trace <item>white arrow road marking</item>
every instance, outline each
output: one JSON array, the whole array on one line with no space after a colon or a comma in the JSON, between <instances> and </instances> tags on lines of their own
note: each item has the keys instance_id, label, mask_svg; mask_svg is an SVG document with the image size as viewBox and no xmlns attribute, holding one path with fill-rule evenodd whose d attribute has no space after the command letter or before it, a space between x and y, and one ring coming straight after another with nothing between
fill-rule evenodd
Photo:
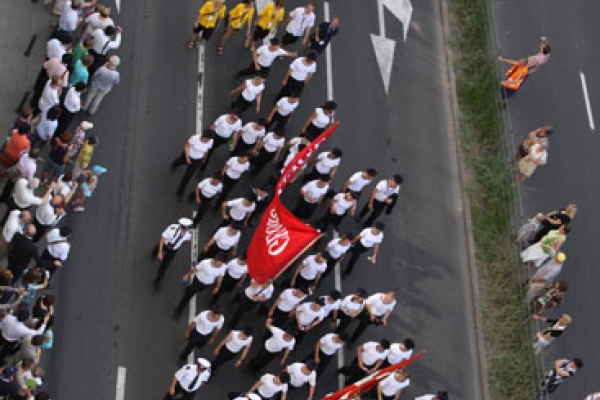
<instances>
[{"instance_id":1,"label":"white arrow road marking","mask_svg":"<svg viewBox=\"0 0 600 400\"><path fill-rule=\"evenodd\" d=\"M120 13L121 0L115 0L115 2L116 8L118 13Z\"/></svg>"},{"instance_id":2,"label":"white arrow road marking","mask_svg":"<svg viewBox=\"0 0 600 400\"><path fill-rule=\"evenodd\" d=\"M371 37L377 61L383 80L385 90L387 95L389 86L394 58L394 53L396 42L383 36L371 34Z\"/></svg>"},{"instance_id":3,"label":"white arrow road marking","mask_svg":"<svg viewBox=\"0 0 600 400\"><path fill-rule=\"evenodd\" d=\"M406 41L411 19L413 10L413 7L410 0L383 0L383 3L388 10L403 24L404 41Z\"/></svg>"},{"instance_id":4,"label":"white arrow road marking","mask_svg":"<svg viewBox=\"0 0 600 400\"><path fill-rule=\"evenodd\" d=\"M382 0L377 0L378 14L378 19L380 34L378 35L371 34L371 36L376 58L383 80L386 95L388 91L394 57L394 53L396 41L392 39L387 39L385 31L385 27L384 8ZM386 1L397 1L395 0L383 0Z\"/></svg>"},{"instance_id":5,"label":"white arrow road marking","mask_svg":"<svg viewBox=\"0 0 600 400\"><path fill-rule=\"evenodd\" d=\"M588 120L590 128L593 132L595 129L595 125L591 107L591 105L588 94L586 79L584 73L580 71L580 77L585 104L588 117Z\"/></svg>"}]
</instances>

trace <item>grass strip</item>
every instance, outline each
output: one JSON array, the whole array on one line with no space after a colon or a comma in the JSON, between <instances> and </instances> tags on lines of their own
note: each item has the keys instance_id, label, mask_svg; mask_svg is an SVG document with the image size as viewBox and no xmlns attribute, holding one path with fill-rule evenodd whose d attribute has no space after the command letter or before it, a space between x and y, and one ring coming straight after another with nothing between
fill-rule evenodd
<instances>
[{"instance_id":1,"label":"grass strip","mask_svg":"<svg viewBox=\"0 0 600 400\"><path fill-rule=\"evenodd\" d=\"M530 400L536 396L536 367L532 349L528 320L529 312L524 302L521 284L524 275L512 242L511 215L515 199L515 183L503 134L503 128L499 100L499 82L490 46L489 14L487 0L452 0L450 4L454 29L452 37L456 60L457 92L460 111L461 146L468 172L468 194L470 199L474 239L480 280L486 353L490 396L495 400Z\"/></svg>"}]
</instances>

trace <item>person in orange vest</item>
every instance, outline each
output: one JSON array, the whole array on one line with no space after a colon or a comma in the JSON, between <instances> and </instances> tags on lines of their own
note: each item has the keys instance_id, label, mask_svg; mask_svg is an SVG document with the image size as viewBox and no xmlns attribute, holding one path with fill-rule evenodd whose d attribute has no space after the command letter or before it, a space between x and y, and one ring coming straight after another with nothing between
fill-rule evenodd
<instances>
[{"instance_id":1,"label":"person in orange vest","mask_svg":"<svg viewBox=\"0 0 600 400\"><path fill-rule=\"evenodd\" d=\"M500 61L512 65L510 69L505 74L507 78L501 82L502 86L507 89L508 95L519 89L527 77L536 71L541 66L548 62L550 55L550 46L547 42L546 38L542 36L539 52L524 59L514 60L505 58L500 55L496 58Z\"/></svg>"}]
</instances>

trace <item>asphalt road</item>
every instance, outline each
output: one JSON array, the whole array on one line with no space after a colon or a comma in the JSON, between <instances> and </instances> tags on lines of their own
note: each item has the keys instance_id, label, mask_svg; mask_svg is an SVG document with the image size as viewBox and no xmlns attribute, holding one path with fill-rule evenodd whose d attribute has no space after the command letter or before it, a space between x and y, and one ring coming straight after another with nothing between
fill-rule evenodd
<instances>
[{"instance_id":1,"label":"asphalt road","mask_svg":"<svg viewBox=\"0 0 600 400\"><path fill-rule=\"evenodd\" d=\"M498 42L503 54L511 58L517 58L534 53L537 49L539 36L547 36L552 48L550 62L532 76L518 93L509 100L508 109L512 139L521 142L528 131L542 125L549 124L554 127L554 135L550 138L549 162L520 187L524 216L554 210L572 202L578 204L579 212L572 224L573 229L564 248L567 259L561 278L570 281L569 294L563 306L553 314L564 312L570 313L574 320L573 326L544 353L544 366L559 357L582 357L586 366L572 381L565 383L557 392L556 398L583 398L585 394L598 390L597 372L600 367L600 350L595 346L598 323L594 305L600 301L600 296L595 289L595 282L600 278L600 274L595 263L595 223L600 216L597 206L599 179L592 166L600 147L597 130L591 130L584 101L580 72L585 75L592 113L600 113L600 76L597 70L596 39L600 32L595 16L600 12L600 5L596 2L527 2L520 4L517 14L508 2L492 0Z\"/></svg>"},{"instance_id":2,"label":"asphalt road","mask_svg":"<svg viewBox=\"0 0 600 400\"><path fill-rule=\"evenodd\" d=\"M71 216L70 223L75 227L74 250L67 265L54 284L59 297L55 347L51 354L48 381L54 397L67 400L80 398L113 399L118 365L127 368L125 399L161 398L176 368L175 359L183 344L184 320L174 322L170 316L183 289L179 279L190 264L189 250L182 250L168 272L162 291L156 293L150 286L158 264L149 261L150 250L166 226L194 209L190 204L176 202L174 192L181 173L171 174L168 167L196 126L196 112L198 68L196 52L184 48L198 4L189 0L174 8L171 2L122 0L121 13L114 18L125 28L121 55L122 84L108 96L93 120L102 141L94 160L110 169L83 215ZM373 166L384 176L399 172L406 178L399 202L392 217L386 217L386 239L376 266L358 265L353 276L342 283L345 294L361 286L372 292L395 289L400 303L386 328L370 328L362 340L387 337L391 340L416 339L418 350L428 350L427 355L410 369L412 384L403 398L446 388L453 398L472 400L480 398L468 261L449 104L439 7L437 0L416 2L407 43L402 41L402 24L389 13L385 14L387 37L398 40L389 91L385 92L369 36L379 31L376 4L356 1L331 2L331 14L341 16L341 33L332 44L334 96L339 105L340 128L327 147L340 146L345 155L334 187L339 188L352 172ZM249 63L251 53L241 48L241 37L232 39L221 58L214 55L218 32L207 47L202 124L207 126L229 106L227 91L234 87L233 72ZM325 64L319 60L319 71L304 93L290 132L295 133L314 108L327 100ZM222 399L229 391L249 389L253 379L249 374L227 366L199 395ZM288 61L277 61L264 97L269 106ZM337 383L332 366L318 384L317 396L336 390ZM200 243L204 243L219 222L219 214L206 217L199 229ZM206 173L218 170L226 156L221 148L211 161ZM310 350L310 335L290 360L302 359ZM235 188L232 197L241 194L252 182L247 178ZM342 230L358 230L357 223L345 220ZM198 309L207 307L207 293L199 298ZM316 8L318 21L322 21L323 5L319 0ZM293 197L298 185L289 188L285 198ZM334 285L331 279L320 288L323 292ZM300 400L305 392L297 392L291 398ZM209 356L207 347L198 354Z\"/></svg>"}]
</instances>

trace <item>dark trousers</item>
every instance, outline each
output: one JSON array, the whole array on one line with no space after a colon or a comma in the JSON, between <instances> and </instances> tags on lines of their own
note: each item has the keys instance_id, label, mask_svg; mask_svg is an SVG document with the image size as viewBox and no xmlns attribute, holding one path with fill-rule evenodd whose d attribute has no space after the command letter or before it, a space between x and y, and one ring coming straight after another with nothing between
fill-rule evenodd
<instances>
[{"instance_id":1,"label":"dark trousers","mask_svg":"<svg viewBox=\"0 0 600 400\"><path fill-rule=\"evenodd\" d=\"M12 179L8 178L5 183L4 187L0 196L0 202L5 202L11 197L15 184L15 183Z\"/></svg>"},{"instance_id":2,"label":"dark trousers","mask_svg":"<svg viewBox=\"0 0 600 400\"><path fill-rule=\"evenodd\" d=\"M304 135L308 140L312 142L313 141L324 132L326 128L320 128L311 123L312 124L309 124L304 134Z\"/></svg>"},{"instance_id":3,"label":"dark trousers","mask_svg":"<svg viewBox=\"0 0 600 400\"><path fill-rule=\"evenodd\" d=\"M340 333L344 332L347 327L354 321L354 318L347 315L343 312L341 311L339 312L338 313L338 317L339 323L335 330L335 333Z\"/></svg>"},{"instance_id":4,"label":"dark trousers","mask_svg":"<svg viewBox=\"0 0 600 400\"><path fill-rule=\"evenodd\" d=\"M319 350L319 358L320 362L317 365L317 377L318 379L321 375L326 369L328 365L333 358L335 354L335 353L331 355L328 355ZM313 351L306 357L305 357L303 361L305 362L314 360L314 351Z\"/></svg>"},{"instance_id":5,"label":"dark trousers","mask_svg":"<svg viewBox=\"0 0 600 400\"><path fill-rule=\"evenodd\" d=\"M267 151L263 146L259 151L258 155L251 160L252 166L253 166L252 173L255 174L259 173L269 162L273 160L277 151L271 152Z\"/></svg>"},{"instance_id":6,"label":"dark trousers","mask_svg":"<svg viewBox=\"0 0 600 400\"><path fill-rule=\"evenodd\" d=\"M350 250L351 255L346 265L346 267L343 273L346 276L351 274L356 263L362 254L368 251L371 248L365 248L359 240Z\"/></svg>"},{"instance_id":7,"label":"dark trousers","mask_svg":"<svg viewBox=\"0 0 600 400\"><path fill-rule=\"evenodd\" d=\"M46 84L48 82L49 78L48 74L45 68L42 66L40 71L37 77L34 85L33 94L30 101L30 108L33 110L39 110L38 105L40 99Z\"/></svg>"},{"instance_id":8,"label":"dark trousers","mask_svg":"<svg viewBox=\"0 0 600 400\"><path fill-rule=\"evenodd\" d=\"M232 352L225 346L223 346L215 358L211 363L211 372L213 373L221 366L225 363L233 359L237 354Z\"/></svg>"},{"instance_id":9,"label":"dark trousers","mask_svg":"<svg viewBox=\"0 0 600 400\"><path fill-rule=\"evenodd\" d=\"M263 345L260 350L258 354L249 362L248 366L250 370L256 373L262 369L280 353L272 353L267 350Z\"/></svg>"},{"instance_id":10,"label":"dark trousers","mask_svg":"<svg viewBox=\"0 0 600 400\"><path fill-rule=\"evenodd\" d=\"M305 200L301 195L293 211L296 216L301 219L307 219L311 217L314 213L317 207L318 207L318 203L310 203Z\"/></svg>"},{"instance_id":11,"label":"dark trousers","mask_svg":"<svg viewBox=\"0 0 600 400\"><path fill-rule=\"evenodd\" d=\"M171 164L171 168L174 169L180 166L185 165L187 166L183 176L181 180L176 193L179 197L183 196L186 187L193 176L194 172L196 172L202 163L202 159L194 159L190 158L191 163L188 165L184 151L180 156L173 160Z\"/></svg>"},{"instance_id":12,"label":"dark trousers","mask_svg":"<svg viewBox=\"0 0 600 400\"><path fill-rule=\"evenodd\" d=\"M240 136L240 138L236 144L236 147L232 150L231 154L236 156L245 155L249 153L251 149L255 146L255 143L251 144L247 144Z\"/></svg>"},{"instance_id":13,"label":"dark trousers","mask_svg":"<svg viewBox=\"0 0 600 400\"><path fill-rule=\"evenodd\" d=\"M318 224L321 231L326 231L330 225L333 225L334 229L337 230L341 222L345 216L346 214L339 215L334 213L331 213L329 209L325 214L324 216Z\"/></svg>"},{"instance_id":14,"label":"dark trousers","mask_svg":"<svg viewBox=\"0 0 600 400\"><path fill-rule=\"evenodd\" d=\"M382 213L386 207L386 203L374 199L372 209L368 209L368 203L364 206L359 215L360 220L365 217L370 210L372 212L364 223L362 227L368 227L372 226L375 221Z\"/></svg>"},{"instance_id":15,"label":"dark trousers","mask_svg":"<svg viewBox=\"0 0 600 400\"><path fill-rule=\"evenodd\" d=\"M185 400L191 400L195 397L196 391L192 392L187 391L177 382L173 396L172 397L168 391L163 400L172 400L176 399Z\"/></svg>"},{"instance_id":16,"label":"dark trousers","mask_svg":"<svg viewBox=\"0 0 600 400\"><path fill-rule=\"evenodd\" d=\"M211 300L210 305L216 304L223 295L232 292L236 287L239 281L233 278L227 273L226 273L222 281L220 288L218 292L212 296Z\"/></svg>"},{"instance_id":17,"label":"dark trousers","mask_svg":"<svg viewBox=\"0 0 600 400\"><path fill-rule=\"evenodd\" d=\"M291 115L291 114L284 116L280 114L278 113L280 112L275 112L270 122L267 123L266 128L268 131L272 131L275 129L284 129L287 124Z\"/></svg>"},{"instance_id":18,"label":"dark trousers","mask_svg":"<svg viewBox=\"0 0 600 400\"><path fill-rule=\"evenodd\" d=\"M174 258L177 253L177 251L169 248L168 246L164 245L163 248L163 259L160 264L154 282L155 285L158 285L163 278L169 265ZM152 251L153 258L156 258L158 251L158 243Z\"/></svg>"},{"instance_id":19,"label":"dark trousers","mask_svg":"<svg viewBox=\"0 0 600 400\"><path fill-rule=\"evenodd\" d=\"M193 224L195 225L199 224L199 223L203 217L203 216L210 206L212 198L209 198L205 197L201 192L200 195L201 201L197 209L196 215L193 220ZM195 195L193 192L192 194L195 200Z\"/></svg>"},{"instance_id":20,"label":"dark trousers","mask_svg":"<svg viewBox=\"0 0 600 400\"><path fill-rule=\"evenodd\" d=\"M46 264L44 265L45 269L49 272L50 276L51 279L59 267L55 265L54 266L54 262L58 260L49 253L48 249L45 249L41 256L41 259L46 261Z\"/></svg>"},{"instance_id":21,"label":"dark trousers","mask_svg":"<svg viewBox=\"0 0 600 400\"><path fill-rule=\"evenodd\" d=\"M282 40L282 45L285 46L292 44L298 41L299 37L292 34L288 32L287 32L283 35Z\"/></svg>"},{"instance_id":22,"label":"dark trousers","mask_svg":"<svg viewBox=\"0 0 600 400\"><path fill-rule=\"evenodd\" d=\"M211 150L205 155L204 159L204 163L202 163L201 167L201 171L204 171L212 155L215 151L216 150L223 145L229 142L229 138L224 138L220 136L217 134L215 134L213 140L213 146Z\"/></svg>"},{"instance_id":23,"label":"dark trousers","mask_svg":"<svg viewBox=\"0 0 600 400\"><path fill-rule=\"evenodd\" d=\"M291 323L290 312L285 312L276 307L275 308L272 315L273 325L278 327L282 327L287 326L290 321Z\"/></svg>"},{"instance_id":24,"label":"dark trousers","mask_svg":"<svg viewBox=\"0 0 600 400\"><path fill-rule=\"evenodd\" d=\"M260 74L266 78L270 71L270 67L264 67L259 64L260 71L255 70L255 66L254 62L250 62L252 63L246 68L241 70L236 73L236 78L239 78L245 76L255 76Z\"/></svg>"},{"instance_id":25,"label":"dark trousers","mask_svg":"<svg viewBox=\"0 0 600 400\"><path fill-rule=\"evenodd\" d=\"M356 357L349 366L341 368L340 371L342 373L346 376L345 385L347 386L365 377L367 373L361 369L358 364L358 358ZM371 368L372 366L363 365L367 368Z\"/></svg>"},{"instance_id":26,"label":"dark trousers","mask_svg":"<svg viewBox=\"0 0 600 400\"><path fill-rule=\"evenodd\" d=\"M321 280L325 279L335 268L336 264L338 263L339 259L336 259L332 258L325 250L324 255L325 259L326 257L327 263L327 268L325 272L323 274Z\"/></svg>"},{"instance_id":27,"label":"dark trousers","mask_svg":"<svg viewBox=\"0 0 600 400\"><path fill-rule=\"evenodd\" d=\"M355 343L368 327L368 326L377 322L371 322L370 315L365 308L357 318L359 320L359 324L358 324L349 340L350 343Z\"/></svg>"},{"instance_id":28,"label":"dark trousers","mask_svg":"<svg viewBox=\"0 0 600 400\"><path fill-rule=\"evenodd\" d=\"M304 81L298 81L289 76L286 84L281 88L276 97L276 101L283 97L289 96L293 93L300 95L305 85Z\"/></svg>"},{"instance_id":29,"label":"dark trousers","mask_svg":"<svg viewBox=\"0 0 600 400\"><path fill-rule=\"evenodd\" d=\"M218 247L216 243L215 243L210 246L208 250L203 252L202 255L202 259L210 258L214 258L218 253L221 253L227 257L231 256L231 254L233 250L233 248L228 250L224 250L219 247Z\"/></svg>"},{"instance_id":30,"label":"dark trousers","mask_svg":"<svg viewBox=\"0 0 600 400\"><path fill-rule=\"evenodd\" d=\"M211 334L203 335L194 328L190 333L186 346L179 356L179 360L185 360L190 353L194 350L194 348L200 349L209 341Z\"/></svg>"},{"instance_id":31,"label":"dark trousers","mask_svg":"<svg viewBox=\"0 0 600 400\"><path fill-rule=\"evenodd\" d=\"M239 292L236 298L237 307L235 312L231 318L230 323L232 328L237 328L238 325L244 314L250 313L258 304L258 303L248 298L243 291Z\"/></svg>"},{"instance_id":32,"label":"dark trousers","mask_svg":"<svg viewBox=\"0 0 600 400\"><path fill-rule=\"evenodd\" d=\"M17 353L21 346L20 342L16 341L12 342L7 340L0 334L0 364L4 365L4 361L7 356L11 356Z\"/></svg>"},{"instance_id":33,"label":"dark trousers","mask_svg":"<svg viewBox=\"0 0 600 400\"><path fill-rule=\"evenodd\" d=\"M241 94L232 102L231 106L231 110L240 116L255 102L251 101L253 102L248 101L244 98L242 94Z\"/></svg>"},{"instance_id":34,"label":"dark trousers","mask_svg":"<svg viewBox=\"0 0 600 400\"><path fill-rule=\"evenodd\" d=\"M49 225L44 225L40 223L37 219L38 218L33 218L33 223L36 229L36 234L33 236L32 241L34 242L38 242L44 235L51 226Z\"/></svg>"},{"instance_id":35,"label":"dark trousers","mask_svg":"<svg viewBox=\"0 0 600 400\"><path fill-rule=\"evenodd\" d=\"M233 188L236 183L237 183L239 179L233 179L229 177L229 176L225 174L222 180L223 188L218 201L216 205L215 203L215 207L217 207L224 201L226 197Z\"/></svg>"},{"instance_id":36,"label":"dark trousers","mask_svg":"<svg viewBox=\"0 0 600 400\"><path fill-rule=\"evenodd\" d=\"M14 201L13 197L11 196L7 199L6 204L7 208L6 209L5 214L0 222L0 226L4 226L9 216L10 212L11 212L16 209L23 210L27 208L22 208L17 205Z\"/></svg>"},{"instance_id":37,"label":"dark trousers","mask_svg":"<svg viewBox=\"0 0 600 400\"><path fill-rule=\"evenodd\" d=\"M194 295L199 292L201 292L209 286L201 282L194 276L191 283L185 287L183 295L175 310L176 313L181 313Z\"/></svg>"}]
</instances>

